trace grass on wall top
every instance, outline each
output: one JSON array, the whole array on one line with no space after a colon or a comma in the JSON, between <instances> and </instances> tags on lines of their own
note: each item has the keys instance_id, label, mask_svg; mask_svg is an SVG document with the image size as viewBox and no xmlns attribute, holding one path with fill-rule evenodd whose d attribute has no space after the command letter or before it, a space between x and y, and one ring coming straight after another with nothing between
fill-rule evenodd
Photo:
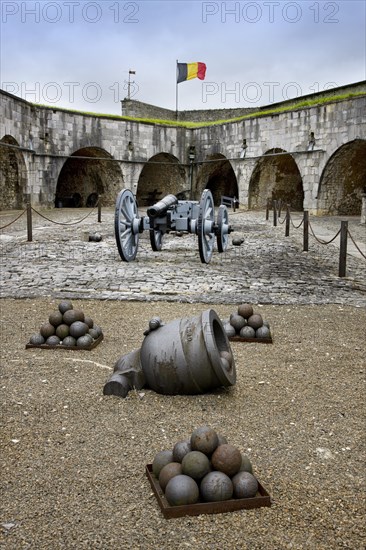
<instances>
[{"instance_id":1,"label":"grass on wall top","mask_svg":"<svg viewBox=\"0 0 366 550\"><path fill-rule=\"evenodd\" d=\"M236 122L248 119L280 114L284 112L294 111L300 109L323 105L366 95L366 92L356 92L317 98L312 100L305 100L296 102L291 105L284 106L271 109L261 110L233 118L213 121L201 122L179 121L158 119L142 118L137 118L128 116L108 114L97 113L67 109L32 103L33 106L51 109L96 117L150 124L191 128L219 125Z\"/></svg>"}]
</instances>

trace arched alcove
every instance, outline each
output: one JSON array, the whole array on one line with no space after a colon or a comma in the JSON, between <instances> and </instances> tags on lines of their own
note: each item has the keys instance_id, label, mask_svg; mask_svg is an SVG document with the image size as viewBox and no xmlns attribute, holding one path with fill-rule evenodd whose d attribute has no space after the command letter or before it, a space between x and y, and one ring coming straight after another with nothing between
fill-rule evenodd
<instances>
[{"instance_id":1,"label":"arched alcove","mask_svg":"<svg viewBox=\"0 0 366 550\"><path fill-rule=\"evenodd\" d=\"M180 199L189 194L189 183L187 180L187 173L184 167L180 163L178 159L169 153L162 152L157 154L150 158L143 168L140 175L138 182L137 194L136 198L140 206L149 206L161 199L167 194L177 195Z\"/></svg>"},{"instance_id":2,"label":"arched alcove","mask_svg":"<svg viewBox=\"0 0 366 550\"><path fill-rule=\"evenodd\" d=\"M0 141L0 209L19 209L24 207L24 194L26 190L27 179L26 174L26 167L22 151L18 149L19 145L15 138L9 135L5 135Z\"/></svg>"},{"instance_id":3,"label":"arched alcove","mask_svg":"<svg viewBox=\"0 0 366 550\"><path fill-rule=\"evenodd\" d=\"M302 180L298 167L293 157L285 151L279 148L275 148L266 152L257 162L252 174L249 185L249 209L256 209L265 208L268 199L275 200L281 200L290 205L293 210L303 210L303 206L304 196Z\"/></svg>"},{"instance_id":4,"label":"arched alcove","mask_svg":"<svg viewBox=\"0 0 366 550\"><path fill-rule=\"evenodd\" d=\"M86 147L78 150L69 157L64 164L59 174L56 191L55 206L60 207L64 206L75 207L95 206L98 194L103 196L103 205L108 206L114 205L118 192L123 186L123 177L120 165L111 155L104 150L97 147Z\"/></svg>"},{"instance_id":5,"label":"arched alcove","mask_svg":"<svg viewBox=\"0 0 366 550\"><path fill-rule=\"evenodd\" d=\"M357 139L343 145L337 149L328 161L321 176L318 197L319 203L322 209L336 215L360 215L362 200L361 196L366 186L366 140L361 139Z\"/></svg>"},{"instance_id":6,"label":"arched alcove","mask_svg":"<svg viewBox=\"0 0 366 550\"><path fill-rule=\"evenodd\" d=\"M221 196L226 196L239 198L237 179L231 164L224 155L219 153L208 156L207 158L200 168L197 176L196 187L199 196L205 188L209 189L212 193L216 205L221 204Z\"/></svg>"}]
</instances>

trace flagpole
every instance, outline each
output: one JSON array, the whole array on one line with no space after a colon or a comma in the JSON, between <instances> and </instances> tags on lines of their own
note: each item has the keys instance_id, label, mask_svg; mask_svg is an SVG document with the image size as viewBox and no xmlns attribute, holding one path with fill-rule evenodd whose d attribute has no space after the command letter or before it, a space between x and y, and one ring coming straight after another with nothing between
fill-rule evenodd
<instances>
[{"instance_id":1,"label":"flagpole","mask_svg":"<svg viewBox=\"0 0 366 550\"><path fill-rule=\"evenodd\" d=\"M176 60L176 120L178 120L178 76L177 72L178 68L178 60Z\"/></svg>"}]
</instances>

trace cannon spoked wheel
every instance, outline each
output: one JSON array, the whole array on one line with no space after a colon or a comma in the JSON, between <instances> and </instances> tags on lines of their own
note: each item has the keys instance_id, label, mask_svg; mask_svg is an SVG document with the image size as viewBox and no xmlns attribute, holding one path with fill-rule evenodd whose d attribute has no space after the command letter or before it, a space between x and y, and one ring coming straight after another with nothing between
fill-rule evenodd
<instances>
[{"instance_id":1,"label":"cannon spoked wheel","mask_svg":"<svg viewBox=\"0 0 366 550\"><path fill-rule=\"evenodd\" d=\"M221 253L227 250L229 240L228 236L229 234L228 211L226 205L220 205L218 210L217 223L217 242L218 252Z\"/></svg>"},{"instance_id":2,"label":"cannon spoked wheel","mask_svg":"<svg viewBox=\"0 0 366 550\"><path fill-rule=\"evenodd\" d=\"M211 259L213 251L215 238L214 227L214 203L212 194L210 190L205 189L201 197L199 209L199 214L197 227L197 231L200 257L202 263L209 263Z\"/></svg>"},{"instance_id":3,"label":"cannon spoked wheel","mask_svg":"<svg viewBox=\"0 0 366 550\"><path fill-rule=\"evenodd\" d=\"M118 251L123 261L129 262L134 260L136 256L138 247L139 236L140 220L138 216L137 205L135 198L132 192L126 188L120 191L117 197L115 211L115 235Z\"/></svg>"},{"instance_id":4,"label":"cannon spoked wheel","mask_svg":"<svg viewBox=\"0 0 366 550\"><path fill-rule=\"evenodd\" d=\"M149 234L150 232L150 241L151 247L153 251L160 251L162 248L162 243L163 235L162 231L157 230L153 229L150 229Z\"/></svg>"}]
</instances>

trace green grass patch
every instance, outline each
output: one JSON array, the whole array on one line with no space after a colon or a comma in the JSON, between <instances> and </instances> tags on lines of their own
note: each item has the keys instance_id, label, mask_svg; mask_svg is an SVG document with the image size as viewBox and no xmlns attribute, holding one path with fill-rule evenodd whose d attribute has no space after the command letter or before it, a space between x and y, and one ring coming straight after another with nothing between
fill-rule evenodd
<instances>
[{"instance_id":1,"label":"green grass patch","mask_svg":"<svg viewBox=\"0 0 366 550\"><path fill-rule=\"evenodd\" d=\"M36 107L40 107L55 110L90 116L94 117L128 121L148 124L189 128L196 128L238 122L248 119L275 115L296 110L329 104L340 101L351 99L357 97L366 96L366 91L364 92L358 92L315 98L317 99L298 101L294 100L294 103L280 107L259 110L248 114L232 118L213 121L200 122L180 121L145 118L138 118L120 115L96 113L56 107L32 103L31 104Z\"/></svg>"}]
</instances>

